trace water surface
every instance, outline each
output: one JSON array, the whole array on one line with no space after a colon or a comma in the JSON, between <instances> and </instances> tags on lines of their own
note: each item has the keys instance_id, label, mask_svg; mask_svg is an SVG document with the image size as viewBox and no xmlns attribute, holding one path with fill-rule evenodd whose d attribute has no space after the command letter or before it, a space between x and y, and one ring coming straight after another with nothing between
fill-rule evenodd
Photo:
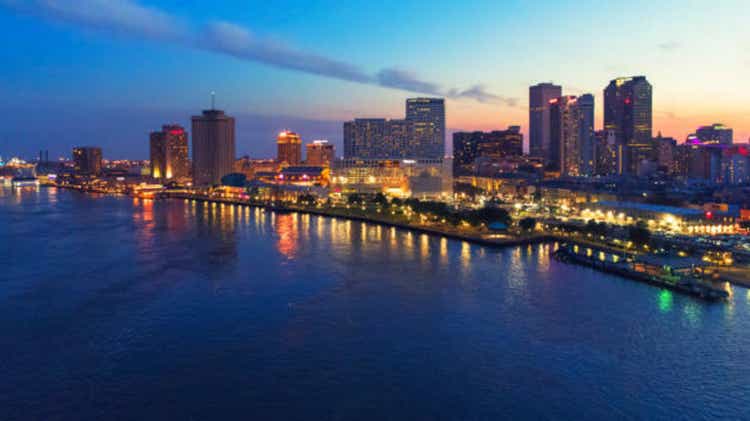
<instances>
[{"instance_id":1,"label":"water surface","mask_svg":"<svg viewBox=\"0 0 750 421\"><path fill-rule=\"evenodd\" d=\"M729 304L710 304L661 289L551 260L549 245L499 250L365 223L295 214L276 214L250 208L171 201L154 202L49 189L19 193L0 189L0 419L347 419L485 419L512 418L551 419L741 419L750 415L750 292L735 287Z\"/></svg>"}]
</instances>

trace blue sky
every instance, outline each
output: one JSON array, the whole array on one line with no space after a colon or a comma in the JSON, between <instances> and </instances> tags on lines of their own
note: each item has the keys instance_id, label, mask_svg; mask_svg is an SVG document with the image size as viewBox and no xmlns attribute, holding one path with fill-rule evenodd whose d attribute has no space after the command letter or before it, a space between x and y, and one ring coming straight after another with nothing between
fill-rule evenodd
<instances>
[{"instance_id":1,"label":"blue sky","mask_svg":"<svg viewBox=\"0 0 750 421\"><path fill-rule=\"evenodd\" d=\"M739 1L703 2L687 1L571 2L429 1L323 1L57 0L0 0L0 24L10 36L0 52L0 93L5 99L2 112L9 119L0 128L0 155L33 155L38 149L49 149L52 155L68 154L74 144L102 144L108 157L147 157L147 133L172 120L187 125L190 115L209 105L209 93L216 90L219 106L238 118L238 151L256 156L273 154L273 134L284 128L299 131L305 140L326 137L340 144L342 120L360 116L401 117L405 98L419 95L447 96L448 126L453 129L492 129L514 124L527 125L527 86L543 80L563 84L565 94L595 93L600 111L602 88L614 77L644 73L654 85L655 129L682 139L699 124L722 122L735 128L735 139L745 142L750 135L750 107L744 97L749 93L750 47L749 8Z\"/></svg>"}]
</instances>

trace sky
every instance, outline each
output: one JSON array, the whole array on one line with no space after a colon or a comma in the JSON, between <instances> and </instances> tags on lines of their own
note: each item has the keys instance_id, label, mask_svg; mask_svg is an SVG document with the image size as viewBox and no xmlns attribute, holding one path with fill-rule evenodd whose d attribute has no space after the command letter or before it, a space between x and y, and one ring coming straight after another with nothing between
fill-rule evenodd
<instances>
[{"instance_id":1,"label":"sky","mask_svg":"<svg viewBox=\"0 0 750 421\"><path fill-rule=\"evenodd\" d=\"M654 132L682 140L699 125L721 122L735 129L735 141L746 142L750 136L750 26L750 8L741 1L532 1L381 1L123 0L0 0L0 24L7 36L0 53L0 156L34 157L40 149L49 150L50 156L68 156L75 145L101 145L106 158L148 158L148 133L172 121L189 128L189 117L210 106L210 92L216 92L216 106L237 118L237 153L258 157L274 155L276 133L284 128L299 132L305 142L326 137L335 143L341 153L342 122L357 117L403 118L405 98L420 96L446 97L448 131L500 129L510 125L528 126L528 86L551 81L563 86L563 94L594 93L597 104L596 125L602 126L602 90L611 78L644 74L654 87Z\"/></svg>"}]
</instances>

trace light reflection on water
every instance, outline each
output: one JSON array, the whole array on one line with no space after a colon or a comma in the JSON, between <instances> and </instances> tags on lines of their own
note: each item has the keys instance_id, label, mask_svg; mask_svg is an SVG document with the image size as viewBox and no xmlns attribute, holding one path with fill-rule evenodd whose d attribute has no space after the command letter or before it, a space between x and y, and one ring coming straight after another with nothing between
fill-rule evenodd
<instances>
[{"instance_id":1,"label":"light reflection on water","mask_svg":"<svg viewBox=\"0 0 750 421\"><path fill-rule=\"evenodd\" d=\"M551 259L552 244L496 250L459 241L360 222L192 202L144 202L121 198L90 199L76 193L60 192L47 202L44 189L34 197L0 196L0 244L15 244L0 256L6 271L0 287L0 349L5 349L0 388L0 419L118 418L139 419L154 417L188 419L232 418L227 408L253 414L257 419L341 419L372 418L423 418L435 413L450 419L571 419L585 412L587 419L608 419L616 407L618 417L630 419L744 418L750 373L744 355L750 347L750 290L734 287L733 303L712 305L678 294ZM20 408L9 417L3 412L14 406ZM126 391L113 401L111 391ZM28 213L15 211L21 205L30 207Z\"/></svg>"}]
</instances>

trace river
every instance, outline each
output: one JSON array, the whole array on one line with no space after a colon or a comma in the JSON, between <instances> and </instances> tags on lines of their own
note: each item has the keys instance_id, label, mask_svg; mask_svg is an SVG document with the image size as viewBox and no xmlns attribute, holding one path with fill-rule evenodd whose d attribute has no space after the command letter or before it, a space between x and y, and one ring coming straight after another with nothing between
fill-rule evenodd
<instances>
[{"instance_id":1,"label":"river","mask_svg":"<svg viewBox=\"0 0 750 421\"><path fill-rule=\"evenodd\" d=\"M553 260L550 245L494 249L372 224L293 213L272 213L253 208L204 204L179 200L147 201L44 188L34 191L0 191L0 420L160 419L520 419L741 419L750 415L750 291L734 286L731 302L712 304L665 290Z\"/></svg>"}]
</instances>

